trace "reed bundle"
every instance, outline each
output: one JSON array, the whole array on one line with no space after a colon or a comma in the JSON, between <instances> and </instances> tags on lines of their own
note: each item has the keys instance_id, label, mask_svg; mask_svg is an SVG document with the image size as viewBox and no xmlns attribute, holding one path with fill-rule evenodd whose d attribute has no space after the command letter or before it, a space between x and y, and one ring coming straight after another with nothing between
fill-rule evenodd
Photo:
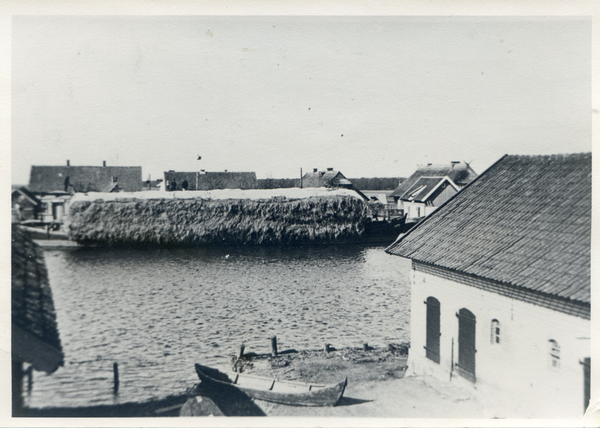
<instances>
[{"instance_id":1,"label":"reed bundle","mask_svg":"<svg viewBox=\"0 0 600 428\"><path fill-rule=\"evenodd\" d=\"M360 199L344 196L330 196L298 199L264 199L260 200L238 199L213 200L207 199L124 199L106 202L102 200L74 202L70 207L68 228L70 238L81 243L96 243L112 245L211 245L215 244L238 245L285 245L307 243L328 243L359 238L364 231L367 218L367 205Z\"/></svg>"}]
</instances>

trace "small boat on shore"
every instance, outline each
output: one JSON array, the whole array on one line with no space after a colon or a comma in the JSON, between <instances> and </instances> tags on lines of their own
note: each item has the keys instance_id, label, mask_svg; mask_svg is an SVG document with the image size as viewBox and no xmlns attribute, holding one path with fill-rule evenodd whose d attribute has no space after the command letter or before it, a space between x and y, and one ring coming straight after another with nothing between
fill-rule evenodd
<instances>
[{"instance_id":1,"label":"small boat on shore","mask_svg":"<svg viewBox=\"0 0 600 428\"><path fill-rule=\"evenodd\" d=\"M287 381L237 373L230 375L223 373L218 370L195 363L195 368L200 380L208 385L223 385L229 387L236 387L252 398L276 403L299 406L334 406L341 398L347 384L347 378L339 383L326 385Z\"/></svg>"}]
</instances>

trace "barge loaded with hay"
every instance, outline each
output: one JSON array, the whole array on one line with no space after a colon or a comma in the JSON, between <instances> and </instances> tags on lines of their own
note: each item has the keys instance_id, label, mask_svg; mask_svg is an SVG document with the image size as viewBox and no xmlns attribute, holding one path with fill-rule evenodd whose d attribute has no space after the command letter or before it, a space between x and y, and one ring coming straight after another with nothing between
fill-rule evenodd
<instances>
[{"instance_id":1,"label":"barge loaded with hay","mask_svg":"<svg viewBox=\"0 0 600 428\"><path fill-rule=\"evenodd\" d=\"M398 234L394 228L373 227L367 203L355 192L350 190L317 188L305 189L287 189L255 190L224 189L220 190L158 193L154 192L76 194L71 201L66 226L70 239L84 245L151 245L156 246L231 245L287 245L308 244L357 243L369 241L393 242Z\"/></svg>"}]
</instances>

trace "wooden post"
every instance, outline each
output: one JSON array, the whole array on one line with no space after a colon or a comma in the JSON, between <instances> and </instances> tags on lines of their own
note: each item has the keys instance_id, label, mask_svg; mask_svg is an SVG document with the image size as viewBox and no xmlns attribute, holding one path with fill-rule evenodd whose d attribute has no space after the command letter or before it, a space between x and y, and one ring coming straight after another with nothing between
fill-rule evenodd
<instances>
[{"instance_id":1,"label":"wooden post","mask_svg":"<svg viewBox=\"0 0 600 428\"><path fill-rule=\"evenodd\" d=\"M325 352L328 353L330 352L330 344L326 343L324 347Z\"/></svg>"},{"instance_id":2,"label":"wooden post","mask_svg":"<svg viewBox=\"0 0 600 428\"><path fill-rule=\"evenodd\" d=\"M31 394L33 385L33 366L29 366L27 370L26 369L28 383L27 386L28 395L29 394Z\"/></svg>"},{"instance_id":3,"label":"wooden post","mask_svg":"<svg viewBox=\"0 0 600 428\"><path fill-rule=\"evenodd\" d=\"M240 347L238 357L238 359L241 359L243 356L245 348L245 344L242 344Z\"/></svg>"},{"instance_id":4,"label":"wooden post","mask_svg":"<svg viewBox=\"0 0 600 428\"><path fill-rule=\"evenodd\" d=\"M118 394L119 385L119 381L118 364L116 361L115 363L113 363L114 384L114 393L115 395Z\"/></svg>"},{"instance_id":5,"label":"wooden post","mask_svg":"<svg viewBox=\"0 0 600 428\"><path fill-rule=\"evenodd\" d=\"M22 363L18 361L12 360L12 416L23 416L23 403L22 388L23 374Z\"/></svg>"},{"instance_id":6,"label":"wooden post","mask_svg":"<svg viewBox=\"0 0 600 428\"><path fill-rule=\"evenodd\" d=\"M271 356L275 357L276 356L278 355L277 346L277 340L276 336L273 336L271 339Z\"/></svg>"},{"instance_id":7,"label":"wooden post","mask_svg":"<svg viewBox=\"0 0 600 428\"><path fill-rule=\"evenodd\" d=\"M366 343L363 343L363 349L364 351L368 351L369 349L368 343L364 342Z\"/></svg>"}]
</instances>

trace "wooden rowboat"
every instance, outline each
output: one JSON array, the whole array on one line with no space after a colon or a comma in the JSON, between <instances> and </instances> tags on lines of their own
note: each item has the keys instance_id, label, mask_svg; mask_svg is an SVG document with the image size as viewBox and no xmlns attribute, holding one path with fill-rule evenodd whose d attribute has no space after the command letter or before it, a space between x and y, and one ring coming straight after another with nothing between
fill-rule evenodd
<instances>
[{"instance_id":1,"label":"wooden rowboat","mask_svg":"<svg viewBox=\"0 0 600 428\"><path fill-rule=\"evenodd\" d=\"M215 384L235 387L242 391L251 398L282 404L301 406L334 406L341 398L347 384L347 379L336 384L325 385L279 380L263 377L234 373L228 375L214 369L195 363L195 368L200 380L208 385Z\"/></svg>"}]
</instances>

